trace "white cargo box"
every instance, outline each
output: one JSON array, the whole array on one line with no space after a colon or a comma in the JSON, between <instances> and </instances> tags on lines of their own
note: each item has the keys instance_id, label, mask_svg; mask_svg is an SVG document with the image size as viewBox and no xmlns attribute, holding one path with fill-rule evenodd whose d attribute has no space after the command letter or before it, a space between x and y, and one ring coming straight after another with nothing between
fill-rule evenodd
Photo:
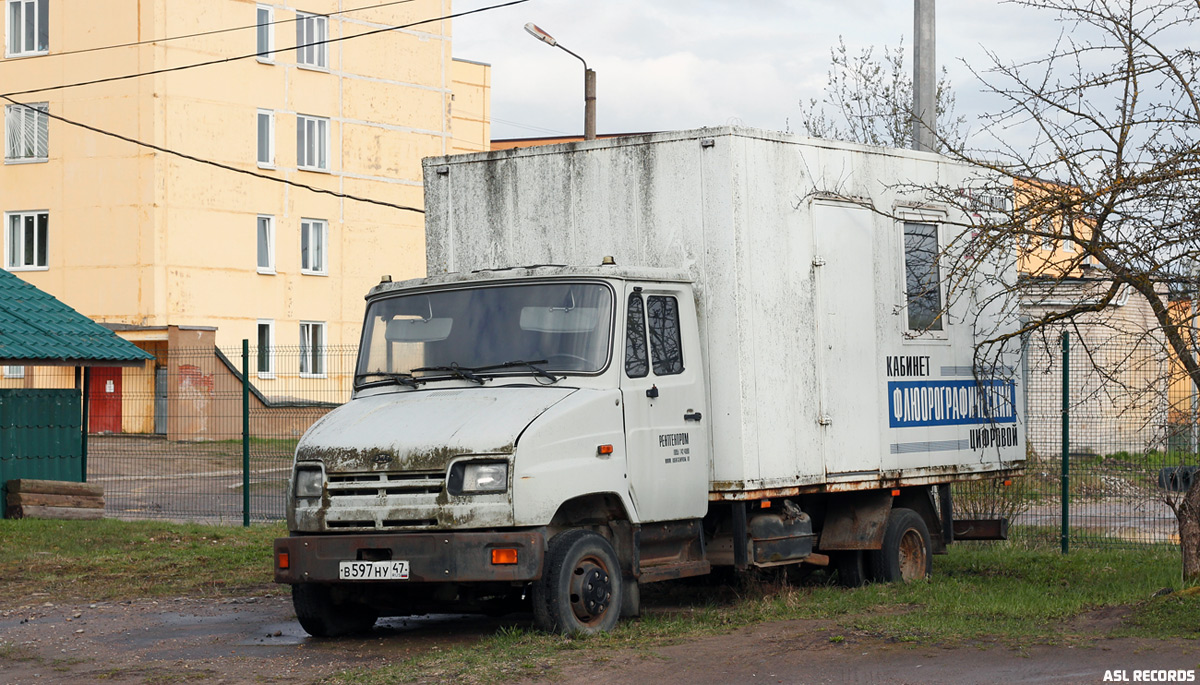
<instances>
[{"instance_id":1,"label":"white cargo box","mask_svg":"<svg viewBox=\"0 0 1200 685\"><path fill-rule=\"evenodd\" d=\"M910 326L906 288L906 231L910 261L935 235L942 250L963 230L964 217L950 208L901 191L900 185L971 187L976 172L936 155L828 142L736 127L645 135L427 159L425 165L428 275L537 264L597 265L608 255L621 265L684 269L694 277L706 376L713 455L713 493L828 491L958 480L1014 468L1024 459L1023 390L1016 377L1020 357L1007 352L998 375L977 376L973 363L974 341L1016 325L1015 314L987 304L988 286L981 278L972 296L955 297L938 330ZM993 275L1014 278L1014 264L993 267Z\"/></svg>"}]
</instances>

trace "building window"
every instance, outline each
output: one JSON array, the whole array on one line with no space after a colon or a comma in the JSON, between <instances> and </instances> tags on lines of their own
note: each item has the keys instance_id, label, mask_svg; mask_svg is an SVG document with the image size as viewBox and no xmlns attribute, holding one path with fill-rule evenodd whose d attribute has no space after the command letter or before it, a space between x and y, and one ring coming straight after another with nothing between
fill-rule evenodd
<instances>
[{"instance_id":1,"label":"building window","mask_svg":"<svg viewBox=\"0 0 1200 685\"><path fill-rule=\"evenodd\" d=\"M47 269L48 212L15 212L7 214L6 257L6 267L11 270L34 269Z\"/></svg>"},{"instance_id":2,"label":"building window","mask_svg":"<svg viewBox=\"0 0 1200 685\"><path fill-rule=\"evenodd\" d=\"M257 161L259 167L273 168L275 164L275 157L274 112L270 110L258 109L257 114Z\"/></svg>"},{"instance_id":3,"label":"building window","mask_svg":"<svg viewBox=\"0 0 1200 685\"><path fill-rule=\"evenodd\" d=\"M270 274L275 274L275 238L274 217L267 215L258 215L257 220L256 240L257 246L257 273Z\"/></svg>"},{"instance_id":4,"label":"building window","mask_svg":"<svg viewBox=\"0 0 1200 685\"><path fill-rule=\"evenodd\" d=\"M905 222L904 227L904 251L908 328L915 331L942 330L942 314L940 270L938 257L939 249L938 228L935 224Z\"/></svg>"},{"instance_id":5,"label":"building window","mask_svg":"<svg viewBox=\"0 0 1200 685\"><path fill-rule=\"evenodd\" d=\"M300 375L305 376L314 376L323 377L325 373L325 324L321 322L300 322Z\"/></svg>"},{"instance_id":6,"label":"building window","mask_svg":"<svg viewBox=\"0 0 1200 685\"><path fill-rule=\"evenodd\" d=\"M256 50L258 60L262 62L271 62L274 58L274 45L273 8L258 4L257 11Z\"/></svg>"},{"instance_id":7,"label":"building window","mask_svg":"<svg viewBox=\"0 0 1200 685\"><path fill-rule=\"evenodd\" d=\"M327 171L329 167L328 162L329 138L328 134L329 124L329 118L314 117L297 115L297 164L299 168L309 170Z\"/></svg>"},{"instance_id":8,"label":"building window","mask_svg":"<svg viewBox=\"0 0 1200 685\"><path fill-rule=\"evenodd\" d=\"M306 274L323 275L327 274L327 221L314 219L301 219L301 271Z\"/></svg>"},{"instance_id":9,"label":"building window","mask_svg":"<svg viewBox=\"0 0 1200 685\"><path fill-rule=\"evenodd\" d=\"M11 365L5 365L3 368L3 377L10 379L21 379L25 377L25 367L19 365L15 366Z\"/></svg>"},{"instance_id":10,"label":"building window","mask_svg":"<svg viewBox=\"0 0 1200 685\"><path fill-rule=\"evenodd\" d=\"M257 324L256 370L259 378L274 378L274 320L259 319Z\"/></svg>"},{"instance_id":11,"label":"building window","mask_svg":"<svg viewBox=\"0 0 1200 685\"><path fill-rule=\"evenodd\" d=\"M13 57L43 54L48 53L48 12L49 0L7 0L8 29L7 56Z\"/></svg>"},{"instance_id":12,"label":"building window","mask_svg":"<svg viewBox=\"0 0 1200 685\"><path fill-rule=\"evenodd\" d=\"M646 304L653 373L657 376L672 375L683 373L683 368L680 322L677 300L672 296L648 296Z\"/></svg>"},{"instance_id":13,"label":"building window","mask_svg":"<svg viewBox=\"0 0 1200 685\"><path fill-rule=\"evenodd\" d=\"M32 104L11 104L5 106L5 162L45 162L48 158L48 103L34 103Z\"/></svg>"},{"instance_id":14,"label":"building window","mask_svg":"<svg viewBox=\"0 0 1200 685\"><path fill-rule=\"evenodd\" d=\"M323 69L327 67L328 46L327 41L327 17L297 13L296 27L297 61L299 65Z\"/></svg>"},{"instance_id":15,"label":"building window","mask_svg":"<svg viewBox=\"0 0 1200 685\"><path fill-rule=\"evenodd\" d=\"M1041 250L1054 252L1056 249L1056 241L1054 235L1055 230L1050 219L1046 218L1040 221L1039 226L1039 230L1042 234L1041 245Z\"/></svg>"}]
</instances>

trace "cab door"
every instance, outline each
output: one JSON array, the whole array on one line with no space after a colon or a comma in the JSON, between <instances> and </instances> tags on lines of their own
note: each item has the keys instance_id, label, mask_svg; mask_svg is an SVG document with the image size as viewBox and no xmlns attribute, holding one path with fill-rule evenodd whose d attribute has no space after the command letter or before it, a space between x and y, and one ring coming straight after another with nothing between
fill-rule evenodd
<instances>
[{"instance_id":1,"label":"cab door","mask_svg":"<svg viewBox=\"0 0 1200 685\"><path fill-rule=\"evenodd\" d=\"M694 301L690 286L683 284L641 284L627 284L625 296L624 358L621 379L625 423L630 493L640 520L646 522L699 518L706 512L709 486L709 454L706 398Z\"/></svg>"}]
</instances>

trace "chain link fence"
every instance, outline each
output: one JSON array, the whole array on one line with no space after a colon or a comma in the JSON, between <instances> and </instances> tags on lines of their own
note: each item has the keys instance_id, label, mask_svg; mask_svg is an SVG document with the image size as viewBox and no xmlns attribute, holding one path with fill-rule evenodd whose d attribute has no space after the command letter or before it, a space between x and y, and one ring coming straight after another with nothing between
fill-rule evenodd
<instances>
[{"instance_id":1,"label":"chain link fence","mask_svg":"<svg viewBox=\"0 0 1200 685\"><path fill-rule=\"evenodd\" d=\"M285 492L295 445L308 426L350 397L356 350L351 346L250 348L239 348L164 348L145 368L93 369L89 389L89 434L86 446L87 481L104 485L108 516L233 523L276 520L283 517ZM1008 517L1016 537L1085 546L1179 542L1171 502L1180 501L1197 468L1197 394L1160 348L1141 351L1084 338L1068 350L1066 366L1058 337L1027 345L1025 377L1027 456L1026 475L1008 485L992 480L954 485L957 518ZM1062 446L1064 367L1067 371L1068 441L1065 478Z\"/></svg>"},{"instance_id":2,"label":"chain link fence","mask_svg":"<svg viewBox=\"0 0 1200 685\"><path fill-rule=\"evenodd\" d=\"M1185 374L1173 364L1163 345L1148 336L1127 337L1112 329L1073 327L1064 346L1062 329L1027 344L1025 357L1027 462L1024 476L1007 485L992 481L956 485L956 515L1009 517L1016 535L1068 548L1154 544L1178 544L1178 526L1171 504L1180 502L1197 469L1196 394Z\"/></svg>"},{"instance_id":3,"label":"chain link fence","mask_svg":"<svg viewBox=\"0 0 1200 685\"><path fill-rule=\"evenodd\" d=\"M87 442L87 481L104 485L107 514L114 517L226 522L278 520L283 517L285 492L295 446L306 429L327 412L350 398L355 349L349 346L316 348L275 346L268 349L242 348L180 348L160 351L155 362L142 368L92 370L89 392L89 434ZM248 439L243 439L243 426L248 426ZM248 370L249 384L241 382Z\"/></svg>"}]
</instances>

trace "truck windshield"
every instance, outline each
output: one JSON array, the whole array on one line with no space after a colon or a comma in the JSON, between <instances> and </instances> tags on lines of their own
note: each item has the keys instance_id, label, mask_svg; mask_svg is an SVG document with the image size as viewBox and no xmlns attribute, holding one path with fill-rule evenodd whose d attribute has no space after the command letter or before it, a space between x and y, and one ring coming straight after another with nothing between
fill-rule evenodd
<instances>
[{"instance_id":1,"label":"truck windshield","mask_svg":"<svg viewBox=\"0 0 1200 685\"><path fill-rule=\"evenodd\" d=\"M543 283L523 285L472 287L394 296L375 300L368 306L356 372L356 385L404 379L405 384L444 376L474 380L484 371L487 377L518 374L544 377L549 373L597 373L605 368L610 357L613 295L607 286L597 283Z\"/></svg>"}]
</instances>

